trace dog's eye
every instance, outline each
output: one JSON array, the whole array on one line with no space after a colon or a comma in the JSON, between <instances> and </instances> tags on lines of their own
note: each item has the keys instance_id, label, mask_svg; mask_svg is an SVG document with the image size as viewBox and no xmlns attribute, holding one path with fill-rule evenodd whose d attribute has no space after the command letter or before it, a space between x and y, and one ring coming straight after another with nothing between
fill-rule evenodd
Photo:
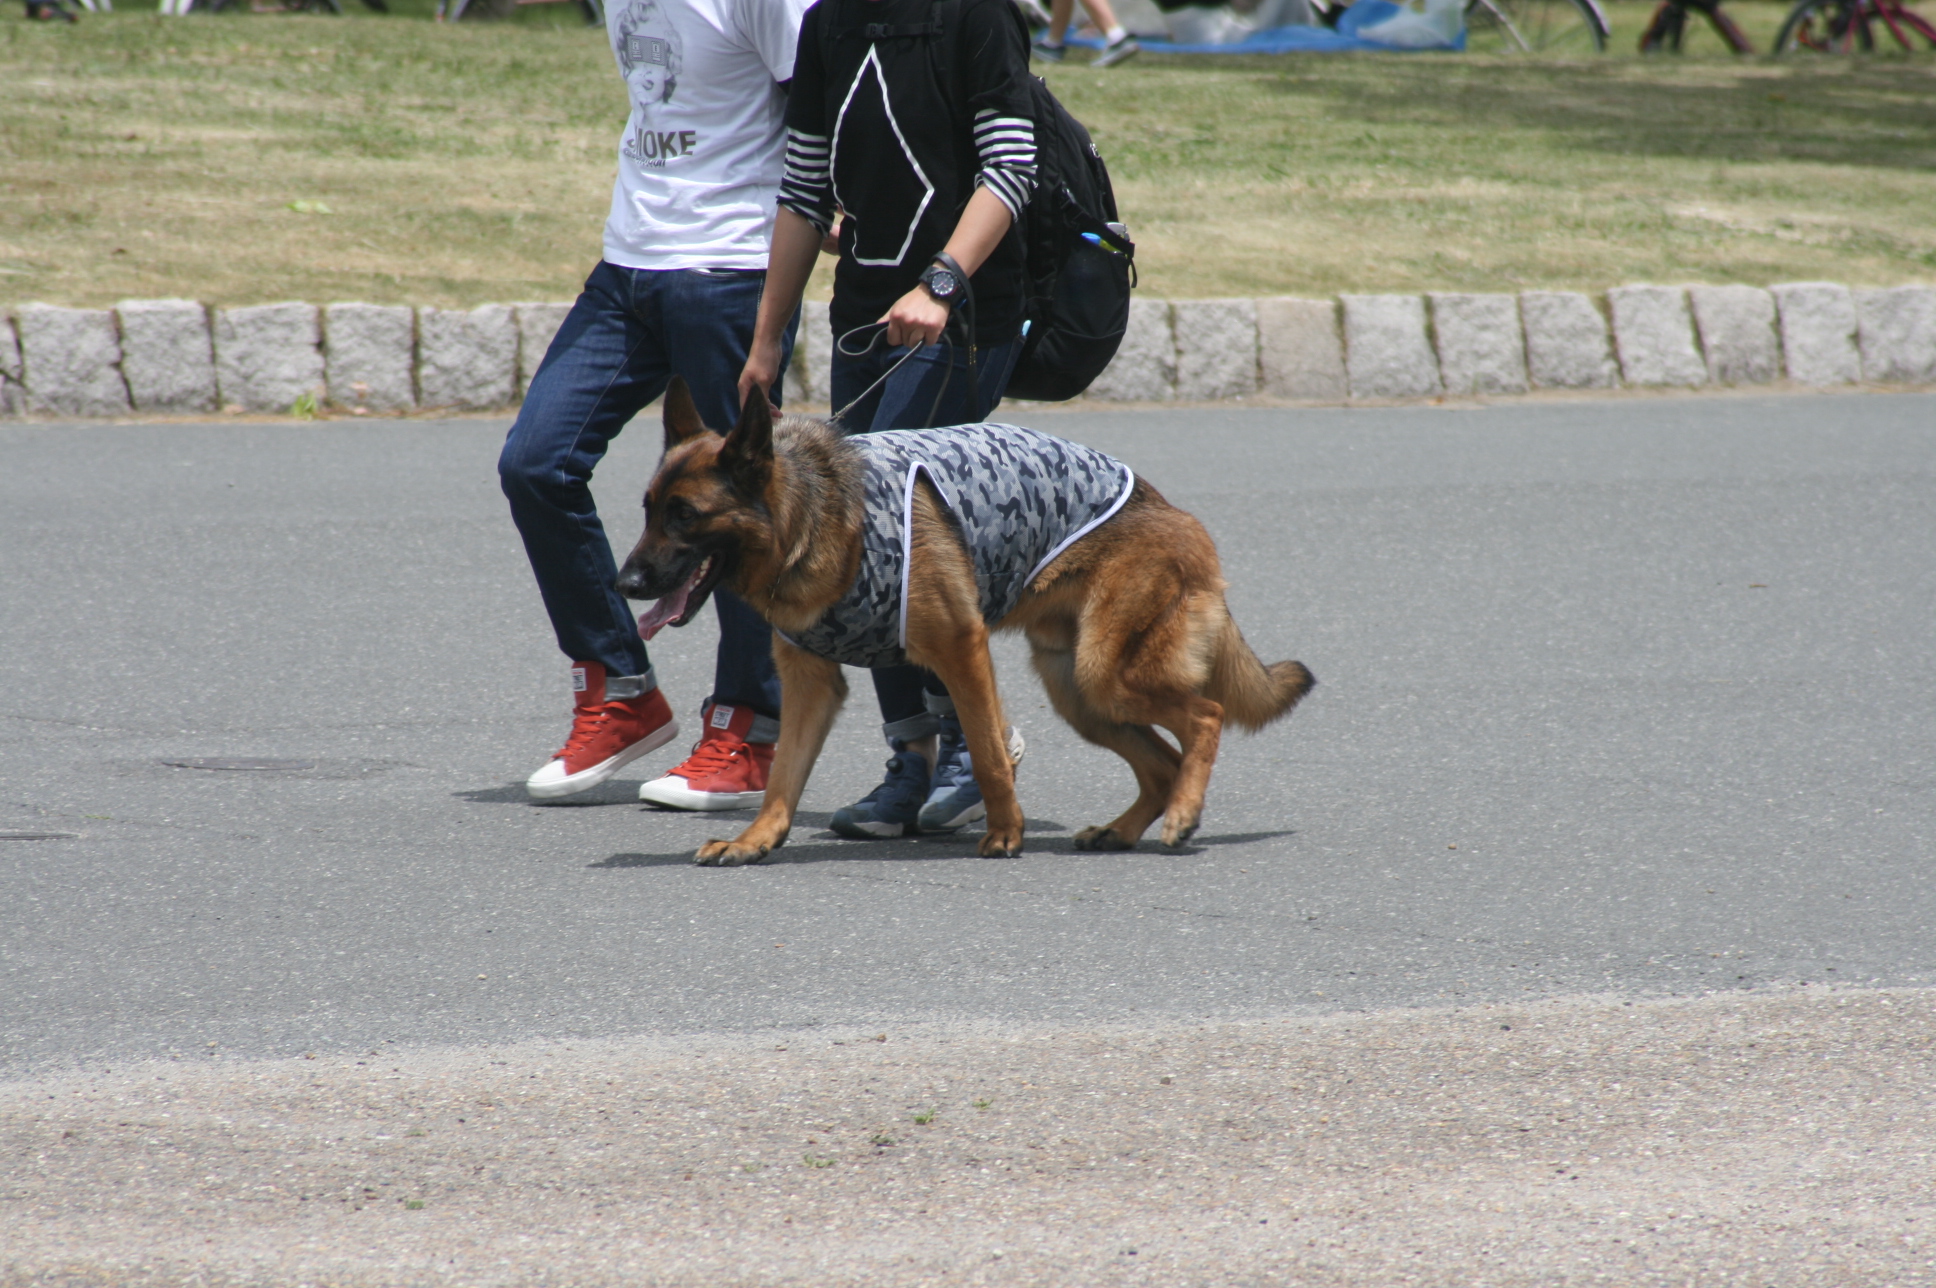
<instances>
[{"instance_id":1,"label":"dog's eye","mask_svg":"<svg viewBox=\"0 0 1936 1288\"><path fill-rule=\"evenodd\" d=\"M699 517L695 508L687 502L681 499L675 499L666 505L666 514L669 522L680 524L686 524L690 523Z\"/></svg>"}]
</instances>

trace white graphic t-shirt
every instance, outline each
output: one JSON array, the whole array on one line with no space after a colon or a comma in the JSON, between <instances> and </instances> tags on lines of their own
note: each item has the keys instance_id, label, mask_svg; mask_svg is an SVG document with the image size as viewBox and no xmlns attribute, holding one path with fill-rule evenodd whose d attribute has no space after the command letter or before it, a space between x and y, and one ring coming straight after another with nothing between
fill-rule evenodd
<instances>
[{"instance_id":1,"label":"white graphic t-shirt","mask_svg":"<svg viewBox=\"0 0 1936 1288\"><path fill-rule=\"evenodd\" d=\"M616 265L641 269L764 268L783 164L784 81L791 80L798 31L809 0L610 0L606 8L607 29L631 101L604 240L604 259Z\"/></svg>"}]
</instances>

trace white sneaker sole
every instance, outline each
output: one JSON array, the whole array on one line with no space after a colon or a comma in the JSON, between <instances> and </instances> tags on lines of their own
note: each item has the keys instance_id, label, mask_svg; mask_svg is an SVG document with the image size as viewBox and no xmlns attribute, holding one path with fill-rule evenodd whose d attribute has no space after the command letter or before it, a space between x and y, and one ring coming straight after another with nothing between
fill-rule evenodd
<instances>
[{"instance_id":1,"label":"white sneaker sole","mask_svg":"<svg viewBox=\"0 0 1936 1288\"><path fill-rule=\"evenodd\" d=\"M922 834L938 834L956 831L970 823L986 819L986 803L978 801L950 818L929 818L925 806L917 822L917 829Z\"/></svg>"},{"instance_id":2,"label":"white sneaker sole","mask_svg":"<svg viewBox=\"0 0 1936 1288\"><path fill-rule=\"evenodd\" d=\"M532 775L526 784L529 795L537 799L555 799L580 793L603 783L630 762L663 746L679 735L678 723L675 719L605 761L575 774L546 778L547 771L562 762L555 759Z\"/></svg>"},{"instance_id":3,"label":"white sneaker sole","mask_svg":"<svg viewBox=\"0 0 1936 1288\"><path fill-rule=\"evenodd\" d=\"M764 803L764 792L706 792L694 790L687 779L676 775L668 775L641 785L639 792L640 801L666 808L687 811L711 811L755 807Z\"/></svg>"}]
</instances>

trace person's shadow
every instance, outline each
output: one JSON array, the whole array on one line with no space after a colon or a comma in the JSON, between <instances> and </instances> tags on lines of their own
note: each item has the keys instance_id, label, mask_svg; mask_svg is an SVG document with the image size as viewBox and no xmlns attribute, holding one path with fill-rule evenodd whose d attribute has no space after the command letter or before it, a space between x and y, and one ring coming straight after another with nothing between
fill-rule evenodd
<instances>
[{"instance_id":1,"label":"person's shadow","mask_svg":"<svg viewBox=\"0 0 1936 1288\"><path fill-rule=\"evenodd\" d=\"M454 797L471 803L501 805L525 805L544 808L563 808L596 806L639 805L638 794L640 782L609 780L595 787L571 796L550 800L532 798L523 783L514 783L492 788L468 790L452 793Z\"/></svg>"}]
</instances>

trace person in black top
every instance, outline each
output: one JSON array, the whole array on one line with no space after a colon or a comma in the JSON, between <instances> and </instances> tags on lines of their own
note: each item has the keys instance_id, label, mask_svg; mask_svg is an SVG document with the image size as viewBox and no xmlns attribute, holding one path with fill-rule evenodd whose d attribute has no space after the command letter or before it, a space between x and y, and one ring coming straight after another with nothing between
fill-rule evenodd
<instances>
[{"instance_id":1,"label":"person in black top","mask_svg":"<svg viewBox=\"0 0 1936 1288\"><path fill-rule=\"evenodd\" d=\"M1026 284L1022 240L1015 226L1035 187L1035 140L1029 84L1027 31L1010 0L818 0L803 19L787 111L787 154L760 313L739 387L742 403L754 387L770 392L779 375L781 337L799 302L821 243L838 222L839 256L830 313L835 342L830 381L832 402L849 433L982 422L1000 401L1021 346ZM834 829L849 836L900 836L919 831L951 831L985 814L950 698L931 674L906 666L873 672L892 757L886 780L864 799L835 813Z\"/></svg>"}]
</instances>

